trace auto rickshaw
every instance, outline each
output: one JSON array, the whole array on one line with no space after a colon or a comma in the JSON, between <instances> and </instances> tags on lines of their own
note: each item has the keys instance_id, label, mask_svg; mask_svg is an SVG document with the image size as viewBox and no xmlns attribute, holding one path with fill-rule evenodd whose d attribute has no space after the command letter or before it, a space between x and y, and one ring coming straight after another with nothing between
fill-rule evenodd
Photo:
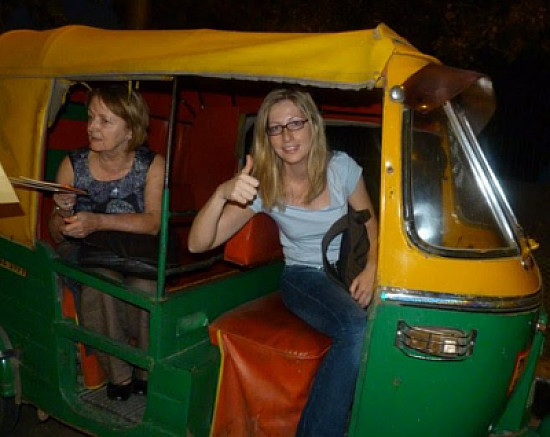
<instances>
[{"instance_id":1,"label":"auto rickshaw","mask_svg":"<svg viewBox=\"0 0 550 437\"><path fill-rule=\"evenodd\" d=\"M359 162L379 220L379 254L375 296L368 309L368 328L348 431L349 437L452 437L550 435L545 419L538 428L529 423L534 386L534 368L542 349L547 320L542 305L542 281L531 251L535 243L524 235L480 146L495 106L490 79L475 72L449 67L422 53L382 23L374 29L333 33L245 33L208 30L122 31L73 26L44 31L17 30L0 35L0 160L8 177L53 182L58 164L69 150L86 145L85 89L101 83L121 81L140 90L150 107L149 147L165 155L167 164L158 260L103 253L92 262L71 262L59 256L46 228L52 205L52 191L15 185L19 203L0 204L0 430L4 434L15 425L21 402L35 406L42 419L51 416L94 436L292 436L316 369L330 342L284 309L277 292L282 261L276 226L260 213L221 248L198 256L186 251L187 234L194 215L218 185L239 170L250 147L255 114L264 96L275 87L299 87L310 92L322 111L331 148L345 151ZM67 280L91 286L149 311L151 347L145 351L79 326ZM94 350L104 351L149 371L149 394L120 402L107 400ZM158 279L157 293L153 297L87 270L102 261ZM179 242L176 261L166 254L170 242Z\"/></svg>"}]
</instances>

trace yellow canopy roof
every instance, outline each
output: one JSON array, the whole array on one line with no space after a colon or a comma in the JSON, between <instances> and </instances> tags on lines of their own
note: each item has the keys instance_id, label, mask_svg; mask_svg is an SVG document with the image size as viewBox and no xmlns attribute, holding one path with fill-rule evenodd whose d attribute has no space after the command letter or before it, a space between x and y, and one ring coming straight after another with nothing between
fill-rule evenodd
<instances>
[{"instance_id":1,"label":"yellow canopy roof","mask_svg":"<svg viewBox=\"0 0 550 437\"><path fill-rule=\"evenodd\" d=\"M262 80L345 89L356 89L382 87L385 70L393 54L410 54L417 62L412 62L417 69L433 58L422 54L382 23L376 29L334 33L253 33L207 30L159 30L143 31L107 30L81 26L69 26L47 31L19 30L0 34L0 157L0 161L9 176L41 177L43 145L49 107L62 99L61 95L53 95L52 79L82 80L105 79L123 79L177 75L192 75L223 78ZM38 196L32 191L18 189L19 202L7 212L0 211L0 234L27 245L34 245L38 207Z\"/></svg>"},{"instance_id":2,"label":"yellow canopy roof","mask_svg":"<svg viewBox=\"0 0 550 437\"><path fill-rule=\"evenodd\" d=\"M382 23L375 29L333 33L258 33L204 30L123 31L99 29L81 26L69 26L47 31L18 30L0 35L0 76L19 76L50 77L64 75L79 77L133 73L142 75L179 73L228 78L253 78L339 88L371 88L377 86L388 59L397 49L418 53L412 46Z\"/></svg>"}]
</instances>

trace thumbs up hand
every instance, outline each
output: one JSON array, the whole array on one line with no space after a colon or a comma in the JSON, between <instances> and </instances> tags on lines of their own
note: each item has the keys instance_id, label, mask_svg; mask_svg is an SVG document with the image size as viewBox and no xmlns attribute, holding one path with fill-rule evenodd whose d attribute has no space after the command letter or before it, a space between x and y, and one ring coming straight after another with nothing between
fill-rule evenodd
<instances>
[{"instance_id":1,"label":"thumbs up hand","mask_svg":"<svg viewBox=\"0 0 550 437\"><path fill-rule=\"evenodd\" d=\"M257 194L257 189L259 185L259 181L254 177L250 175L253 168L253 160L251 156L247 154L246 159L246 163L239 174L234 177L220 186L222 195L225 200L235 202L244 206L245 205L253 200Z\"/></svg>"},{"instance_id":2,"label":"thumbs up hand","mask_svg":"<svg viewBox=\"0 0 550 437\"><path fill-rule=\"evenodd\" d=\"M253 157L252 159L251 155L246 155L246 163L242 170L241 169L241 174L251 175L250 174L253 168Z\"/></svg>"}]
</instances>

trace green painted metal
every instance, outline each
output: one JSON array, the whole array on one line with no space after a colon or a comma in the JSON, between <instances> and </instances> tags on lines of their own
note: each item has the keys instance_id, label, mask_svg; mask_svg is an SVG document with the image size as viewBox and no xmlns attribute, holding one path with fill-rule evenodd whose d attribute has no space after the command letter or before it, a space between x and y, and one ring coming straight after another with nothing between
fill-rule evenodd
<instances>
[{"instance_id":1,"label":"green painted metal","mask_svg":"<svg viewBox=\"0 0 550 437\"><path fill-rule=\"evenodd\" d=\"M87 120L88 114L88 110L87 106L83 103L67 102L63 107L60 114L61 117L74 120Z\"/></svg>"},{"instance_id":2,"label":"green painted metal","mask_svg":"<svg viewBox=\"0 0 550 437\"><path fill-rule=\"evenodd\" d=\"M539 436L542 437L550 437L550 416L548 416L544 418L539 426L537 431Z\"/></svg>"},{"instance_id":3,"label":"green painted metal","mask_svg":"<svg viewBox=\"0 0 550 437\"><path fill-rule=\"evenodd\" d=\"M15 396L15 391L14 376L11 362L7 359L0 359L0 397L8 397Z\"/></svg>"},{"instance_id":4,"label":"green painted metal","mask_svg":"<svg viewBox=\"0 0 550 437\"><path fill-rule=\"evenodd\" d=\"M161 297L164 293L165 283L166 259L167 242L168 238L169 201L170 197L168 188L165 187L162 198L162 210L163 212L159 236L159 254L157 274L157 297Z\"/></svg>"},{"instance_id":5,"label":"green painted metal","mask_svg":"<svg viewBox=\"0 0 550 437\"><path fill-rule=\"evenodd\" d=\"M274 264L228 276L221 279L170 293L161 300L82 271L58 259L47 245L39 245L33 250L0 238L0 253L16 268L0 270L0 281L10 287L0 287L0 299L7 304L0 306L2 324L15 348L23 351L20 371L23 384L23 398L61 420L102 436L185 435L188 430L196 436L208 436L219 364L219 351L208 341L207 326L209 322L235 306L275 290L282 266ZM545 318L536 311L522 313L494 314L449 311L410 307L383 302L374 304L369 314L369 329L349 434L356 437L418 435L426 436L486 436L490 427L496 432L518 429L536 435L536 430L524 428L530 385L532 360L540 349L541 334L534 335L536 322ZM109 413L91 407L80 400L75 341L80 341L106 351L150 370L150 390L146 412L142 422L132 428L117 426ZM57 273L69 276L147 309L151 312L151 342L156 345L146 353L84 329L61 315ZM438 326L478 332L473 354L462 361L427 361L407 356L395 346L396 327L400 319L414 326ZM507 392L518 354L531 347L531 354L523 378L510 396Z\"/></svg>"},{"instance_id":6,"label":"green painted metal","mask_svg":"<svg viewBox=\"0 0 550 437\"><path fill-rule=\"evenodd\" d=\"M0 316L4 329L15 347L22 352L20 372L24 399L53 416L82 429L103 436L168 436L185 435L189 431L195 436L208 436L220 360L217 348L210 344L207 331L209 322L230 309L277 289L282 264L273 264L229 275L221 279L173 292L159 299L83 271L58 259L48 246L39 244L34 250L0 238L0 252L13 268L0 268L0 281L10 287L0 287ZM381 301L370 309L364 361L360 374L349 434L355 437L429 436L464 437L487 436L491 427L494 433L514 431L536 435L539 431L525 427L532 378L532 364L542 344L542 333L535 334L537 321L547 320L537 311L501 314L449 311L400 305ZM83 389L78 380L76 345L78 340L150 370L150 384L146 411L142 422L130 428L116 423L111 413L94 408L82 401L80 395ZM61 316L58 274L66 275L147 309L151 314L151 341L154 346L148 351L138 350L82 328ZM455 328L468 332L477 330L473 354L461 361L432 361L409 357L395 346L397 324L401 319L413 326ZM512 393L508 392L517 356L530 348L531 352L524 375Z\"/></svg>"},{"instance_id":7,"label":"green painted metal","mask_svg":"<svg viewBox=\"0 0 550 437\"><path fill-rule=\"evenodd\" d=\"M44 179L48 181L55 181L58 167L67 154L67 150L49 150L47 153Z\"/></svg>"},{"instance_id":8,"label":"green painted metal","mask_svg":"<svg viewBox=\"0 0 550 437\"><path fill-rule=\"evenodd\" d=\"M90 273L79 268L78 266L55 257L51 262L51 269L62 276L73 279L77 282L90 286L119 298L127 301L137 306L150 310L157 298L144 291L136 288L129 289L123 286L123 284L111 279L101 276L100 274Z\"/></svg>"},{"instance_id":9,"label":"green painted metal","mask_svg":"<svg viewBox=\"0 0 550 437\"><path fill-rule=\"evenodd\" d=\"M510 398L508 391L517 357L531 347L538 315L537 311L520 313L493 314L420 308L382 302L373 307L369 316L369 325L363 364L359 378L349 435L355 437L399 437L406 436L439 437L467 437L486 436L490 428L496 424ZM400 319L413 326L457 328L466 332L478 331L472 355L460 361L432 361L408 356L395 346L397 325Z\"/></svg>"},{"instance_id":10,"label":"green painted metal","mask_svg":"<svg viewBox=\"0 0 550 437\"><path fill-rule=\"evenodd\" d=\"M493 434L498 435L508 435L512 431L519 431L527 427L529 421L531 402L533 398L535 368L543 346L545 336L541 330L537 330L533 342L525 368L522 377L507 404L504 412L498 422L492 430ZM545 326L548 320L546 313L540 312L538 323Z\"/></svg>"},{"instance_id":11,"label":"green painted metal","mask_svg":"<svg viewBox=\"0 0 550 437\"><path fill-rule=\"evenodd\" d=\"M42 243L31 249L0 238L0 253L6 264L14 268L0 268L0 283L10 285L0 287L0 320L15 348L21 352L21 373L23 399L55 417L76 427L101 436L181 436L191 432L195 437L208 436L214 403L219 365L219 350L210 343L207 330L209 321L240 304L274 291L277 287L282 265L276 263L175 292L161 298L149 295L137 289L129 290L117 283L79 269L75 266L58 259L50 247ZM79 381L76 345L77 340L112 354L149 370L149 391L146 410L142 422L132 427L123 426L114 419L112 413L91 406L80 399L83 388ZM77 326L74 321L62 317L59 279L62 275L67 276L137 305L150 311L151 341L154 345L148 352L137 349Z\"/></svg>"},{"instance_id":12,"label":"green painted metal","mask_svg":"<svg viewBox=\"0 0 550 437\"><path fill-rule=\"evenodd\" d=\"M1 325L0 328L0 397L12 397L16 396L16 385L15 364L16 355L9 339Z\"/></svg>"},{"instance_id":13,"label":"green painted metal","mask_svg":"<svg viewBox=\"0 0 550 437\"><path fill-rule=\"evenodd\" d=\"M522 377L510 398L503 414L492 430L493 435L508 435L512 431L520 431L526 428L529 422L531 404L533 397L535 371L537 360L542 350L545 336L542 330L538 329L535 334L533 342L525 368ZM540 312L538 323L541 326L546 326L548 319L546 312Z\"/></svg>"}]
</instances>

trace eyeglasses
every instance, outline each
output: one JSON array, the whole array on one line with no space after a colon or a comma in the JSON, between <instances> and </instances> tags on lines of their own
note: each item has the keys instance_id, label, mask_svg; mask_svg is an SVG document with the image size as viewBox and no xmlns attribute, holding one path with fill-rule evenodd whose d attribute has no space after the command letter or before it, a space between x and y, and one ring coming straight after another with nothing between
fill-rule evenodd
<instances>
[{"instance_id":1,"label":"eyeglasses","mask_svg":"<svg viewBox=\"0 0 550 437\"><path fill-rule=\"evenodd\" d=\"M285 127L289 131L297 131L303 129L305 124L310 120L305 119L303 120L295 120L291 121L284 125L274 125L266 127L266 132L268 136L274 136L281 135Z\"/></svg>"}]
</instances>

